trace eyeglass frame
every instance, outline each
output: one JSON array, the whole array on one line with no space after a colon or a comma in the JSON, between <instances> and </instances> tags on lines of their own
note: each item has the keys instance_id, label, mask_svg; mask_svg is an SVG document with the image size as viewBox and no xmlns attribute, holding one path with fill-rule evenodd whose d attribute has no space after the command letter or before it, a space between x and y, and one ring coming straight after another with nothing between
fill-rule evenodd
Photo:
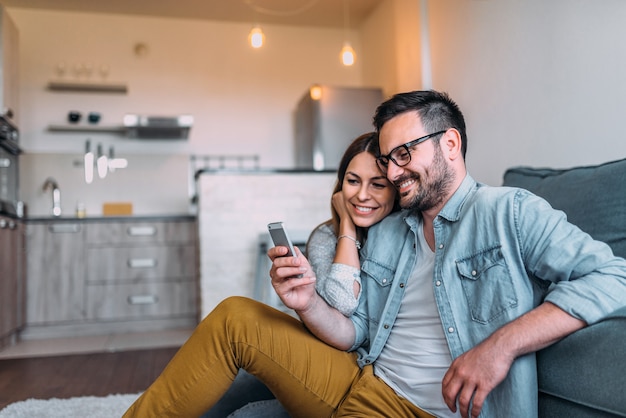
<instances>
[{"instance_id":1,"label":"eyeglass frame","mask_svg":"<svg viewBox=\"0 0 626 418\"><path fill-rule=\"evenodd\" d=\"M429 134L413 140L406 143L398 146L392 149L391 152L386 155L380 155L376 158L376 162L380 170L386 174L390 161L394 163L397 167L404 167L411 162L411 150L410 148L436 136L445 133L448 129ZM396 151L403 148L406 150L408 157L408 161L402 165L397 162L392 156ZM386 163L382 162L386 159Z\"/></svg>"}]
</instances>

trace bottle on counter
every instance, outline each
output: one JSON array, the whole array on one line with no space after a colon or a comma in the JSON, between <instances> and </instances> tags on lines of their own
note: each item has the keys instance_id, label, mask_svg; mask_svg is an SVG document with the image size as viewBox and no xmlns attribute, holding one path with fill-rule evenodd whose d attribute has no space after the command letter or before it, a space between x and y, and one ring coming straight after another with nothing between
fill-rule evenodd
<instances>
[{"instance_id":1,"label":"bottle on counter","mask_svg":"<svg viewBox=\"0 0 626 418\"><path fill-rule=\"evenodd\" d=\"M85 218L86 216L86 209L84 203L80 202L78 202L76 206L76 217L79 218Z\"/></svg>"}]
</instances>

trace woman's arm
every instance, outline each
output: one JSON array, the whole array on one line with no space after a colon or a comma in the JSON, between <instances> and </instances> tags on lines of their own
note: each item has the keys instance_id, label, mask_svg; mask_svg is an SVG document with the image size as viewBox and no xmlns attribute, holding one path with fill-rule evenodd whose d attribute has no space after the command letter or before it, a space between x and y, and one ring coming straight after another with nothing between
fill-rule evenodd
<instances>
[{"instance_id":1,"label":"woman's arm","mask_svg":"<svg viewBox=\"0 0 626 418\"><path fill-rule=\"evenodd\" d=\"M344 316L350 316L357 307L360 290L360 271L358 259L358 252L354 243L348 239L341 239L337 243L337 238L330 222L318 226L310 236L307 245L307 254L311 265L317 276L316 290L327 303L341 312ZM345 257L357 256L357 262L350 265L337 260L348 261Z\"/></svg>"}]
</instances>

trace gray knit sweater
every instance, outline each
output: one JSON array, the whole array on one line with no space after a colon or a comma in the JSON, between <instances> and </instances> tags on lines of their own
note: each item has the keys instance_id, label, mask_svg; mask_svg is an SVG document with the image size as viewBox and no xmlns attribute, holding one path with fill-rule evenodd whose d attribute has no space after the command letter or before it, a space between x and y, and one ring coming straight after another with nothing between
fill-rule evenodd
<instances>
[{"instance_id":1,"label":"gray knit sweater","mask_svg":"<svg viewBox=\"0 0 626 418\"><path fill-rule=\"evenodd\" d=\"M337 237L331 225L327 224L322 224L311 233L307 245L307 253L308 259L317 276L316 289L320 296L326 300L328 304L334 307L346 316L352 315L358 304L358 297L354 298L353 284L355 280L361 285L360 269L343 264L333 263L337 242Z\"/></svg>"}]
</instances>

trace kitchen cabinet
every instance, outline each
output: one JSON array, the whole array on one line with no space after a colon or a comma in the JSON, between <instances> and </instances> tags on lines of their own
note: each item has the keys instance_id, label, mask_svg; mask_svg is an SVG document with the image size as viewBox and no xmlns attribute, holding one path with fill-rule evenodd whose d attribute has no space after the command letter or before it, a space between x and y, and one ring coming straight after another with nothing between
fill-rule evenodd
<instances>
[{"instance_id":1,"label":"kitchen cabinet","mask_svg":"<svg viewBox=\"0 0 626 418\"><path fill-rule=\"evenodd\" d=\"M26 315L28 325L44 325L70 321L81 320L84 315L84 299L83 295L84 281L84 223L77 221L73 222L61 221L46 221L39 223L27 223L26 228L27 270L27 310Z\"/></svg>"},{"instance_id":2,"label":"kitchen cabinet","mask_svg":"<svg viewBox=\"0 0 626 418\"><path fill-rule=\"evenodd\" d=\"M22 326L24 322L23 310L24 306L23 271L23 232L22 225L18 220L4 216L0 216L0 349L14 342L17 332Z\"/></svg>"},{"instance_id":3,"label":"kitchen cabinet","mask_svg":"<svg viewBox=\"0 0 626 418\"><path fill-rule=\"evenodd\" d=\"M197 322L198 245L196 221L194 217L155 218L121 218L99 218L29 221L27 226L28 266L27 326L22 333L26 338L40 336L66 336L194 327Z\"/></svg>"},{"instance_id":4,"label":"kitchen cabinet","mask_svg":"<svg viewBox=\"0 0 626 418\"><path fill-rule=\"evenodd\" d=\"M167 318L181 316L194 316L197 310L196 303L197 250L195 225L187 222L132 222L90 224L86 232L86 315L87 319L106 320L134 318Z\"/></svg>"}]
</instances>

